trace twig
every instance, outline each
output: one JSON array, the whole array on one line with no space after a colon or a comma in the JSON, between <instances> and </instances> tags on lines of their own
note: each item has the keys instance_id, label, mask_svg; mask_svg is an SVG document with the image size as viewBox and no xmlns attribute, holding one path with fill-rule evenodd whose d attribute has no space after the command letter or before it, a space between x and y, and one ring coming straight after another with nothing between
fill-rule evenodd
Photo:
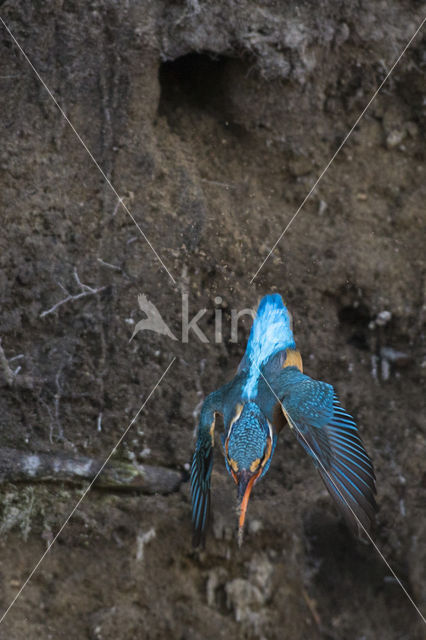
<instances>
[{"instance_id":1,"label":"twig","mask_svg":"<svg viewBox=\"0 0 426 640\"><path fill-rule=\"evenodd\" d=\"M58 429L59 438L62 439L63 437L63 431L62 426L60 420L60 404L62 392L62 387L60 381L60 377L62 373L63 369L65 365L63 365L58 371L55 377L56 388L56 392L54 396L55 418L56 425Z\"/></svg>"},{"instance_id":2,"label":"twig","mask_svg":"<svg viewBox=\"0 0 426 640\"><path fill-rule=\"evenodd\" d=\"M139 562L143 561L144 555L144 546L149 542L156 537L156 532L153 526L147 532L143 533L139 533L137 536L137 545L136 560Z\"/></svg>"},{"instance_id":3,"label":"twig","mask_svg":"<svg viewBox=\"0 0 426 640\"><path fill-rule=\"evenodd\" d=\"M318 628L321 630L321 619L318 613L315 600L312 599L308 594L305 589L302 589L302 594L310 612Z\"/></svg>"},{"instance_id":4,"label":"twig","mask_svg":"<svg viewBox=\"0 0 426 640\"><path fill-rule=\"evenodd\" d=\"M40 397L40 402L45 408L49 416L49 440L52 445L53 443L54 422L53 415L51 409L47 403L41 398Z\"/></svg>"},{"instance_id":5,"label":"twig","mask_svg":"<svg viewBox=\"0 0 426 640\"><path fill-rule=\"evenodd\" d=\"M9 359L9 363L15 360L24 358L25 357L24 354L19 354L10 358Z\"/></svg>"},{"instance_id":6,"label":"twig","mask_svg":"<svg viewBox=\"0 0 426 640\"><path fill-rule=\"evenodd\" d=\"M73 274L76 281L79 287L85 291L87 291L91 293L95 293L97 291L96 290L89 286L82 283L79 278L78 273L76 268L75 267Z\"/></svg>"},{"instance_id":7,"label":"twig","mask_svg":"<svg viewBox=\"0 0 426 640\"><path fill-rule=\"evenodd\" d=\"M123 197L120 197L117 201L115 205L115 207L112 214L113 218L115 216L121 204L122 206L123 202Z\"/></svg>"},{"instance_id":8,"label":"twig","mask_svg":"<svg viewBox=\"0 0 426 640\"><path fill-rule=\"evenodd\" d=\"M122 271L121 267L114 265L105 261L100 258L97 258L97 261L102 265L113 270L121 272Z\"/></svg>"},{"instance_id":9,"label":"twig","mask_svg":"<svg viewBox=\"0 0 426 640\"><path fill-rule=\"evenodd\" d=\"M65 289L61 283L57 283L68 296L54 305L49 309L42 312L39 317L42 318L54 312L61 306L68 302L72 301L72 302L87 296L90 295L94 295L99 293L107 288L107 286L93 288L87 285L83 284L80 280L76 268L74 271L74 277L78 285L82 290L79 294L71 294Z\"/></svg>"},{"instance_id":10,"label":"twig","mask_svg":"<svg viewBox=\"0 0 426 640\"><path fill-rule=\"evenodd\" d=\"M12 386L15 379L15 374L10 367L2 346L2 342L0 337L0 364L3 370L5 376L6 382L8 386ZM19 366L16 372L16 376L19 372Z\"/></svg>"},{"instance_id":11,"label":"twig","mask_svg":"<svg viewBox=\"0 0 426 640\"><path fill-rule=\"evenodd\" d=\"M237 185L225 183L219 181L206 179L205 178L201 178L201 182L202 182L213 185L223 187L229 189L236 189Z\"/></svg>"}]
</instances>

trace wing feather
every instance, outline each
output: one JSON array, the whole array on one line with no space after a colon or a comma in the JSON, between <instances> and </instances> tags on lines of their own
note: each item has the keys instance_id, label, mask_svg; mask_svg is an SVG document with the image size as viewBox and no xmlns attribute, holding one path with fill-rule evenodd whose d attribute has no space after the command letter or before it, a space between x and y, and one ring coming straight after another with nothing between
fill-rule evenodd
<instances>
[{"instance_id":1,"label":"wing feather","mask_svg":"<svg viewBox=\"0 0 426 640\"><path fill-rule=\"evenodd\" d=\"M198 546L203 543L205 535L205 530L209 515L210 503L210 481L213 462L213 447L206 442L199 438L196 447L193 457L190 482L191 486L192 512L193 534L193 546Z\"/></svg>"},{"instance_id":2,"label":"wing feather","mask_svg":"<svg viewBox=\"0 0 426 640\"><path fill-rule=\"evenodd\" d=\"M209 395L203 405L198 426L196 443L191 465L190 484L192 508L192 529L193 533L192 542L194 547L204 545L206 529L208 524L210 507L210 489L213 460L214 434L216 413L222 413L223 388Z\"/></svg>"},{"instance_id":3,"label":"wing feather","mask_svg":"<svg viewBox=\"0 0 426 640\"><path fill-rule=\"evenodd\" d=\"M311 379L307 376L295 371L291 374L282 372L280 381L275 381L274 389L281 401L284 414L293 428L300 443L312 458L326 487L338 506L351 530L355 533L364 528L368 533L372 527L377 507L375 499L376 490L374 468L360 437L354 419L341 405L331 385Z\"/></svg>"}]
</instances>

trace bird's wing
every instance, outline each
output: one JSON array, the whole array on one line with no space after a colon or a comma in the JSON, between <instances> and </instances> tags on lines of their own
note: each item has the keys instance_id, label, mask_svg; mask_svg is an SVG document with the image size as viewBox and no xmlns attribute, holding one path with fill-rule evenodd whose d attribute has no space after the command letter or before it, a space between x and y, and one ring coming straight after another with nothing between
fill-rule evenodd
<instances>
[{"instance_id":1,"label":"bird's wing","mask_svg":"<svg viewBox=\"0 0 426 640\"><path fill-rule=\"evenodd\" d=\"M300 443L312 458L329 492L337 504L351 530L356 534L363 526L368 532L373 524L376 509L375 494L375 478L373 466L360 438L357 427L352 417L342 407L331 385L324 382L316 381L303 374L294 367L283 369L271 385L275 395L280 401L283 412L290 426L294 431Z\"/></svg>"},{"instance_id":2,"label":"bird's wing","mask_svg":"<svg viewBox=\"0 0 426 640\"><path fill-rule=\"evenodd\" d=\"M213 461L214 433L216 413L223 413L222 402L222 396L220 390L209 395L202 406L197 433L197 439L192 461L190 483L191 489L193 536L192 542L195 547L204 543L206 529L209 515L210 501L210 484Z\"/></svg>"}]
</instances>

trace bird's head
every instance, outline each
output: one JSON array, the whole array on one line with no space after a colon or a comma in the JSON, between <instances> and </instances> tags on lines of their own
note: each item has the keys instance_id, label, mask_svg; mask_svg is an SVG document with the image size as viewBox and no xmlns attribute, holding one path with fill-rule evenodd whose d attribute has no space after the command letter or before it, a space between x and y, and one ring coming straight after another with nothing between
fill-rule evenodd
<instances>
[{"instance_id":1,"label":"bird's head","mask_svg":"<svg viewBox=\"0 0 426 640\"><path fill-rule=\"evenodd\" d=\"M263 476L269 466L274 446L274 438L270 424L256 404L252 402L248 402L243 405L239 405L228 430L224 445L226 464L228 471L232 476L238 487L239 521L239 543L241 545L246 512L251 490L258 479Z\"/></svg>"}]
</instances>

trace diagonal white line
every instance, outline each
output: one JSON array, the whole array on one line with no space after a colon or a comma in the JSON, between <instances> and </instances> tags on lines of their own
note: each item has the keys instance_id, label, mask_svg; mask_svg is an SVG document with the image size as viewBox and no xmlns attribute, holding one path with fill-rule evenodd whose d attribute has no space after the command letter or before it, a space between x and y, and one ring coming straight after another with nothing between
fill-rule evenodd
<instances>
[{"instance_id":1,"label":"diagonal white line","mask_svg":"<svg viewBox=\"0 0 426 640\"><path fill-rule=\"evenodd\" d=\"M79 141L86 151L106 182L113 192L121 205L129 216L156 257L174 284L177 283L167 268L162 259L132 214L123 200L119 195L112 183L99 164L85 142L77 131L72 123L37 70L10 29L1 16L0 20L3 25L31 68L38 79L41 83L56 106L74 133Z\"/></svg>"},{"instance_id":2,"label":"diagonal white line","mask_svg":"<svg viewBox=\"0 0 426 640\"><path fill-rule=\"evenodd\" d=\"M252 284L254 280L277 246L305 204L315 190L317 186L347 141L386 82L425 23L426 17L425 17L408 42L401 53L393 64L389 71L374 93L369 101L335 152L296 211L267 255L251 279L249 284Z\"/></svg>"},{"instance_id":3,"label":"diagonal white line","mask_svg":"<svg viewBox=\"0 0 426 640\"><path fill-rule=\"evenodd\" d=\"M168 366L154 386L140 408L135 415L107 457L94 477L77 502L39 560L34 567L5 611L0 619L0 624L3 622L6 616L14 605L33 576L72 517L80 505L111 458L136 420L159 385L168 372L176 359L174 356Z\"/></svg>"},{"instance_id":4,"label":"diagonal white line","mask_svg":"<svg viewBox=\"0 0 426 640\"><path fill-rule=\"evenodd\" d=\"M292 425L298 434L303 440L316 461L320 466L342 498L356 520L358 524L362 529L377 552L405 594L406 596L421 618L424 624L426 625L426 619L389 563L368 532L355 513L334 481L330 474L309 444L306 438L286 411L285 415L289 417ZM259 368L258 369L259 373L277 400L283 411L284 409L283 404Z\"/></svg>"}]
</instances>

